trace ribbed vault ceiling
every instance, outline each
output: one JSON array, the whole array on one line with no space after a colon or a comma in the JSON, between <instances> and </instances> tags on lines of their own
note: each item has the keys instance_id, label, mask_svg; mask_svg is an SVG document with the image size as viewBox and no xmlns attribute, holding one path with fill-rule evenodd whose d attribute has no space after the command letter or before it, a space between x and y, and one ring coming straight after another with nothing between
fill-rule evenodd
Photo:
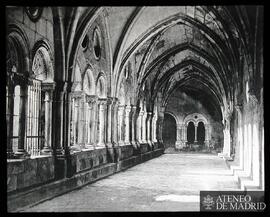
<instances>
[{"instance_id":1,"label":"ribbed vault ceiling","mask_svg":"<svg viewBox=\"0 0 270 217\"><path fill-rule=\"evenodd\" d=\"M164 8L152 7L143 8L138 13L138 17L133 21L133 25L125 37L124 47L119 65L115 62L115 69L121 70L130 57L135 56L138 82L138 89L137 93L144 92L153 101L158 93L162 93L163 99L163 104L166 105L169 97L173 91L180 88L184 91L196 97L196 94L209 96L211 103L215 108L219 107L219 112L221 106L227 107L233 96L232 84L237 77L239 72L240 49L246 42L243 31L237 27L236 21L225 7L184 6L176 8L168 7ZM159 14L158 17L152 17L154 13ZM147 16L149 18L147 23L146 21ZM145 26L142 25L144 19Z\"/></svg>"}]
</instances>

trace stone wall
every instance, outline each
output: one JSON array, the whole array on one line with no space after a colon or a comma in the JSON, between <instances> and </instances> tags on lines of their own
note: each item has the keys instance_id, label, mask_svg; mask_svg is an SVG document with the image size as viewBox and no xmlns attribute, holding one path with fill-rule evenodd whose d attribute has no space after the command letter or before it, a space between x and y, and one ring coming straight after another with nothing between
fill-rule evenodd
<instances>
[{"instance_id":1,"label":"stone wall","mask_svg":"<svg viewBox=\"0 0 270 217\"><path fill-rule=\"evenodd\" d=\"M19 190L36 185L45 183L54 179L54 161L53 157L46 156L42 156L42 157L26 159L17 159L7 160L7 191L10 192L17 190Z\"/></svg>"},{"instance_id":2,"label":"stone wall","mask_svg":"<svg viewBox=\"0 0 270 217\"><path fill-rule=\"evenodd\" d=\"M75 172L77 173L82 171L85 170L94 168L107 163L107 156L106 149L104 148L100 149L92 150L87 150L79 152L72 154L71 158L72 163L72 167L75 168Z\"/></svg>"},{"instance_id":3,"label":"stone wall","mask_svg":"<svg viewBox=\"0 0 270 217\"><path fill-rule=\"evenodd\" d=\"M32 51L35 45L38 41L45 40L50 46L50 48L53 55L54 53L54 49L53 22L53 18L52 11L50 7L43 7L43 10L40 19L36 22L32 22L28 16L26 12L24 7L10 7L12 8L7 8L7 23L10 25L15 25L19 27L25 34L28 40L27 40L29 48L28 47L29 51Z\"/></svg>"},{"instance_id":4,"label":"stone wall","mask_svg":"<svg viewBox=\"0 0 270 217\"><path fill-rule=\"evenodd\" d=\"M201 114L209 121L210 131L211 132L210 139L210 143L212 143L216 149L219 149L223 147L223 126L221 120L218 120L218 119L217 115L214 116L210 114L209 109L206 108L200 101L196 100L184 93L180 91L175 91L172 95L168 101L168 104L166 108L165 113L173 114L177 118L176 123L177 124L183 124L183 121L186 116L190 114L197 113ZM211 113L215 113L212 110Z\"/></svg>"},{"instance_id":5,"label":"stone wall","mask_svg":"<svg viewBox=\"0 0 270 217\"><path fill-rule=\"evenodd\" d=\"M149 151L146 143L143 147L143 153L139 151L135 154L134 150L132 145L122 146L115 147L116 151L115 152L117 160L116 162L109 162L107 149L103 148L92 150L81 151L71 154L71 168L63 168L63 170L70 169L72 168L72 173L70 177L65 177L59 180L53 180L54 176L54 165L51 157L41 157L33 159L21 160L9 160L8 165L8 201L7 199L8 212L16 212L26 206L33 205L40 202L54 197L83 186L115 173L126 169L151 159L159 156L163 154L164 150L163 148L158 148L156 143L154 150ZM19 176L27 177L26 181L21 183L26 185L17 187L17 180ZM18 192L19 188L25 188Z\"/></svg>"}]
</instances>

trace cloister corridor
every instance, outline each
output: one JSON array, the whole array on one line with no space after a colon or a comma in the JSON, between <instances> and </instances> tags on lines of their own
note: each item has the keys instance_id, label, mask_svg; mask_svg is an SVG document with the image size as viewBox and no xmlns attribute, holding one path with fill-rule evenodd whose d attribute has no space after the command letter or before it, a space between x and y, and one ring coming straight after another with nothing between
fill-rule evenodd
<instances>
[{"instance_id":1,"label":"cloister corridor","mask_svg":"<svg viewBox=\"0 0 270 217\"><path fill-rule=\"evenodd\" d=\"M126 170L112 175L106 178L85 186L81 188L28 208L21 212L77 212L120 211L199 211L199 194L200 190L239 190L237 184L234 179L224 160L215 154L197 153L183 153L179 152L174 154L165 154L141 164L135 166Z\"/></svg>"},{"instance_id":2,"label":"cloister corridor","mask_svg":"<svg viewBox=\"0 0 270 217\"><path fill-rule=\"evenodd\" d=\"M118 211L209 211L209 206L217 202L209 194L201 196L202 209L200 210L200 190L225 191L233 190L242 192L253 191L267 192L265 175L268 158L265 142L264 107L264 5L196 5L150 6L144 5L122 6L118 5L52 6L23 6L10 4L5 7L6 86L4 95L5 119L3 135L5 141L6 157L1 158L6 162L6 189L7 213L28 212L75 212Z\"/></svg>"}]
</instances>

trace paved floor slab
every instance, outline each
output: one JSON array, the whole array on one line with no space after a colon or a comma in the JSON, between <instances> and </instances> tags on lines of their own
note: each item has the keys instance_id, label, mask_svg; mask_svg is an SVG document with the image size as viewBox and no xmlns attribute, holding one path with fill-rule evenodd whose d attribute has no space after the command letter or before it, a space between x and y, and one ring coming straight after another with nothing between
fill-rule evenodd
<instances>
[{"instance_id":1,"label":"paved floor slab","mask_svg":"<svg viewBox=\"0 0 270 217\"><path fill-rule=\"evenodd\" d=\"M239 190L238 187L224 161L216 155L212 154L182 153L177 154L165 154L159 157L133 167L127 170L113 175L104 179L88 185L82 188L44 202L25 210L27 212L80 212L103 211L199 211L199 190Z\"/></svg>"}]
</instances>

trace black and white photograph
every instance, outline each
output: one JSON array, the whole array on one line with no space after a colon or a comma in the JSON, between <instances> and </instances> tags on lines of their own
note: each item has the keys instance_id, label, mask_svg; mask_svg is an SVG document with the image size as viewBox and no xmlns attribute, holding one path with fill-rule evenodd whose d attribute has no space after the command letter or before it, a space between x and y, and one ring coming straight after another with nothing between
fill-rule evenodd
<instances>
[{"instance_id":1,"label":"black and white photograph","mask_svg":"<svg viewBox=\"0 0 270 217\"><path fill-rule=\"evenodd\" d=\"M264 101L264 5L190 5L173 6L101 6L5 6L5 19L6 91L5 96L6 150L7 213L17 213L154 212L265 212L269 205L265 200L265 162Z\"/></svg>"}]
</instances>

